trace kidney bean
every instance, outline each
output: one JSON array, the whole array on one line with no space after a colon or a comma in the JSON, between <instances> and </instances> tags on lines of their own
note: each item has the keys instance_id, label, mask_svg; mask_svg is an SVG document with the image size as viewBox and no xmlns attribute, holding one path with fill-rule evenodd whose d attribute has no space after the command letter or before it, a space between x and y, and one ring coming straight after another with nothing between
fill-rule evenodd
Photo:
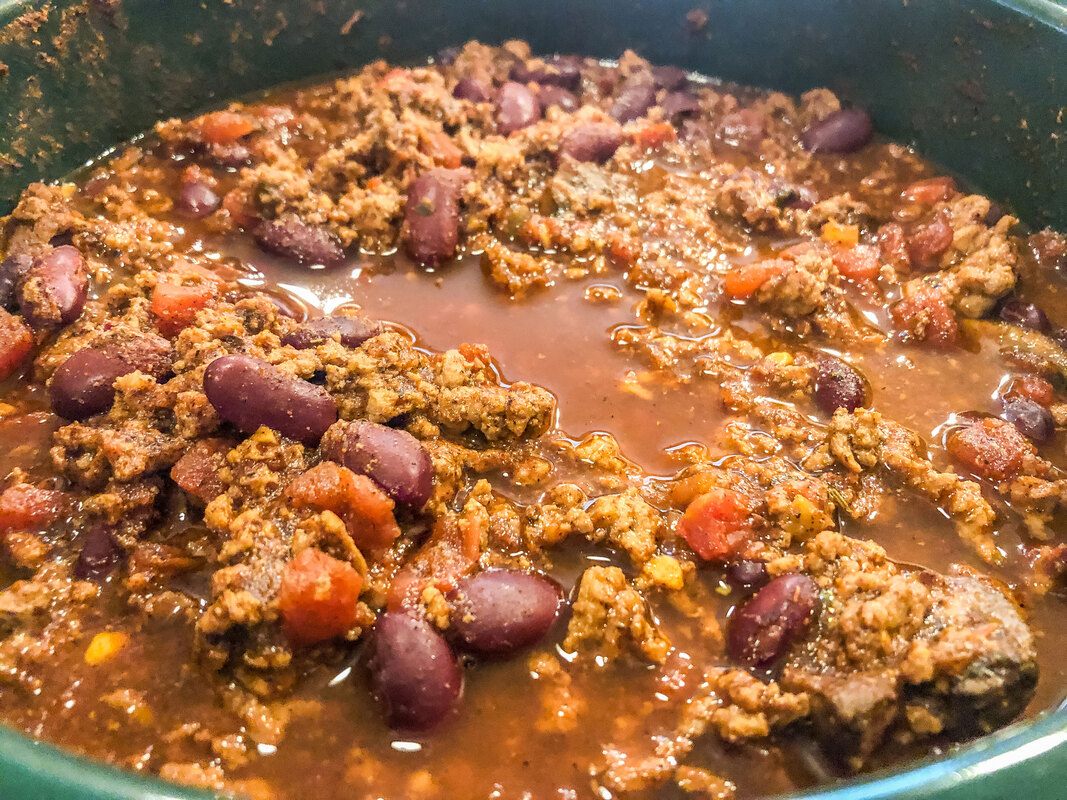
<instances>
[{"instance_id":1,"label":"kidney bean","mask_svg":"<svg viewBox=\"0 0 1067 800\"><path fill-rule=\"evenodd\" d=\"M414 260L425 265L436 265L454 255L458 240L459 226L459 197L463 170L451 170L438 168L429 171L415 180L409 188L405 208L405 217L408 228L407 249Z\"/></svg>"},{"instance_id":2,"label":"kidney bean","mask_svg":"<svg viewBox=\"0 0 1067 800\"><path fill-rule=\"evenodd\" d=\"M552 106L557 106L562 110L570 114L579 107L579 102L575 95L561 87L548 85L541 88L538 94L538 100L543 112Z\"/></svg>"},{"instance_id":3,"label":"kidney bean","mask_svg":"<svg viewBox=\"0 0 1067 800\"><path fill-rule=\"evenodd\" d=\"M54 373L49 389L50 402L54 412L65 419L81 420L108 410L113 403L116 391L113 384L119 377L131 373L135 368L117 357L92 348L87 348L74 353Z\"/></svg>"},{"instance_id":4,"label":"kidney bean","mask_svg":"<svg viewBox=\"0 0 1067 800\"><path fill-rule=\"evenodd\" d=\"M217 209L221 203L221 198L206 184L197 180L183 182L179 190L176 207L179 212L191 218L199 218L206 217Z\"/></svg>"},{"instance_id":5,"label":"kidney bean","mask_svg":"<svg viewBox=\"0 0 1067 800\"><path fill-rule=\"evenodd\" d=\"M852 366L837 358L826 355L819 357L815 387L815 398L818 405L825 414L832 415L839 407L851 412L867 403L868 399L867 384L863 377Z\"/></svg>"},{"instance_id":6,"label":"kidney bean","mask_svg":"<svg viewBox=\"0 0 1067 800\"><path fill-rule=\"evenodd\" d=\"M86 301L88 292L88 277L83 256L75 247L67 245L56 248L34 262L19 285L18 294L20 312L31 328L38 330L68 324L79 317Z\"/></svg>"},{"instance_id":7,"label":"kidney bean","mask_svg":"<svg viewBox=\"0 0 1067 800\"><path fill-rule=\"evenodd\" d=\"M173 358L170 342L161 336L150 333L143 333L126 340L107 343L93 347L106 355L117 358L127 364L127 374L134 371L140 371L158 380L167 375L172 370Z\"/></svg>"},{"instance_id":8,"label":"kidney bean","mask_svg":"<svg viewBox=\"0 0 1067 800\"><path fill-rule=\"evenodd\" d=\"M81 537L82 547L73 566L73 574L76 579L101 583L122 564L125 554L114 538L109 528L102 524L98 524L89 528Z\"/></svg>"},{"instance_id":9,"label":"kidney bean","mask_svg":"<svg viewBox=\"0 0 1067 800\"><path fill-rule=\"evenodd\" d=\"M626 80L617 91L614 102L609 113L621 125L645 115L655 102L655 87L649 75L636 75Z\"/></svg>"},{"instance_id":10,"label":"kidney bean","mask_svg":"<svg viewBox=\"0 0 1067 800\"><path fill-rule=\"evenodd\" d=\"M849 108L836 111L826 117L811 124L801 135L801 145L811 153L822 153L841 154L854 152L865 146L873 137L873 126L868 113L858 108Z\"/></svg>"},{"instance_id":11,"label":"kidney bean","mask_svg":"<svg viewBox=\"0 0 1067 800\"><path fill-rule=\"evenodd\" d=\"M581 60L573 56L556 56L545 61L538 67L535 62L519 61L511 69L509 75L510 80L523 84L535 83L547 86L557 86L574 92L579 88L581 79ZM531 67L531 62L536 65Z\"/></svg>"},{"instance_id":12,"label":"kidney bean","mask_svg":"<svg viewBox=\"0 0 1067 800\"><path fill-rule=\"evenodd\" d=\"M223 356L208 364L203 380L205 394L219 417L247 433L253 433L261 426L266 426L290 438L311 446L317 445L323 434L338 419L334 401L324 389L301 379L286 375L267 362L250 356L238 354Z\"/></svg>"},{"instance_id":13,"label":"kidney bean","mask_svg":"<svg viewBox=\"0 0 1067 800\"><path fill-rule=\"evenodd\" d=\"M490 98L490 87L483 81L477 78L468 76L460 79L454 88L452 93L455 98L469 101L477 103L487 102Z\"/></svg>"},{"instance_id":14,"label":"kidney bean","mask_svg":"<svg viewBox=\"0 0 1067 800\"><path fill-rule=\"evenodd\" d=\"M449 46L439 50L434 58L434 63L441 66L450 66L454 64L460 53L460 48L453 46Z\"/></svg>"},{"instance_id":15,"label":"kidney bean","mask_svg":"<svg viewBox=\"0 0 1067 800\"><path fill-rule=\"evenodd\" d=\"M360 316L332 315L317 318L309 321L282 337L281 343L299 349L308 349L322 344L338 335L340 344L348 348L356 349L365 341L381 333L383 327L377 322Z\"/></svg>"},{"instance_id":16,"label":"kidney bean","mask_svg":"<svg viewBox=\"0 0 1067 800\"><path fill-rule=\"evenodd\" d=\"M1055 434L1055 424L1050 411L1032 399L1019 395L1009 395L1002 399L1002 418L1013 425L1018 431L1037 444L1045 444L1051 441Z\"/></svg>"},{"instance_id":17,"label":"kidney bean","mask_svg":"<svg viewBox=\"0 0 1067 800\"><path fill-rule=\"evenodd\" d=\"M652 67L651 72L652 80L657 87L673 91L679 90L685 87L688 82L688 77L686 71L676 66L670 65Z\"/></svg>"},{"instance_id":18,"label":"kidney bean","mask_svg":"<svg viewBox=\"0 0 1067 800\"><path fill-rule=\"evenodd\" d=\"M7 257L0 264L0 307L10 311L15 310L18 305L16 289L19 282L32 266L34 260L29 255L20 254Z\"/></svg>"},{"instance_id":19,"label":"kidney bean","mask_svg":"<svg viewBox=\"0 0 1067 800\"><path fill-rule=\"evenodd\" d=\"M427 622L400 611L387 611L377 619L372 640L373 651L368 663L373 694L381 705L389 724L395 728L424 730L435 726L453 711L461 694L463 677L456 659L444 638Z\"/></svg>"},{"instance_id":20,"label":"kidney bean","mask_svg":"<svg viewBox=\"0 0 1067 800\"><path fill-rule=\"evenodd\" d=\"M730 656L738 662L757 668L766 669L783 656L790 646L807 631L815 614L819 600L819 589L813 580L805 575L794 573L779 576L760 589L754 596L734 613L730 621L727 643Z\"/></svg>"},{"instance_id":21,"label":"kidney bean","mask_svg":"<svg viewBox=\"0 0 1067 800\"><path fill-rule=\"evenodd\" d=\"M725 572L725 577L728 583L738 588L750 589L761 586L767 582L769 576L764 561L742 559L733 562L728 565Z\"/></svg>"},{"instance_id":22,"label":"kidney bean","mask_svg":"<svg viewBox=\"0 0 1067 800\"><path fill-rule=\"evenodd\" d=\"M580 162L589 162L604 163L611 157L622 143L623 137L620 127L612 123L591 121L580 123L564 133L560 139L559 150L560 155L567 155Z\"/></svg>"},{"instance_id":23,"label":"kidney bean","mask_svg":"<svg viewBox=\"0 0 1067 800\"><path fill-rule=\"evenodd\" d=\"M544 576L509 569L491 569L460 580L448 596L452 606L450 629L458 646L483 656L505 656L540 641L558 618L563 601L562 591L558 585Z\"/></svg>"},{"instance_id":24,"label":"kidney bean","mask_svg":"<svg viewBox=\"0 0 1067 800\"><path fill-rule=\"evenodd\" d=\"M1010 298L1001 303L998 313L1000 319L1017 326L1047 333L1051 326L1047 315L1035 304L1025 302L1017 298Z\"/></svg>"},{"instance_id":25,"label":"kidney bean","mask_svg":"<svg viewBox=\"0 0 1067 800\"><path fill-rule=\"evenodd\" d=\"M417 509L425 505L432 492L433 468L429 454L417 439L405 431L366 421L355 421L345 425L342 431L332 432L325 447L327 457L341 464L354 472L368 476L378 484L384 492L397 502Z\"/></svg>"},{"instance_id":26,"label":"kidney bean","mask_svg":"<svg viewBox=\"0 0 1067 800\"><path fill-rule=\"evenodd\" d=\"M906 238L906 248L909 259L912 265L921 269L931 270L938 268L940 256L952 245L954 234L949 219L947 210L942 209L929 221L916 227Z\"/></svg>"},{"instance_id":27,"label":"kidney bean","mask_svg":"<svg viewBox=\"0 0 1067 800\"><path fill-rule=\"evenodd\" d=\"M681 91L667 93L661 104L665 118L676 124L679 119L686 117L699 115L702 111L698 98L689 92Z\"/></svg>"},{"instance_id":28,"label":"kidney bean","mask_svg":"<svg viewBox=\"0 0 1067 800\"><path fill-rule=\"evenodd\" d=\"M503 84L498 93L496 101L497 111L497 125L500 133L507 135L533 124L540 116L540 108L537 100L525 85L512 81Z\"/></svg>"},{"instance_id":29,"label":"kidney bean","mask_svg":"<svg viewBox=\"0 0 1067 800\"><path fill-rule=\"evenodd\" d=\"M304 222L294 214L284 214L276 219L261 222L254 231L254 237L260 248L293 260L302 265L310 265L335 266L344 261L344 250L340 242L332 233L321 227Z\"/></svg>"}]
</instances>

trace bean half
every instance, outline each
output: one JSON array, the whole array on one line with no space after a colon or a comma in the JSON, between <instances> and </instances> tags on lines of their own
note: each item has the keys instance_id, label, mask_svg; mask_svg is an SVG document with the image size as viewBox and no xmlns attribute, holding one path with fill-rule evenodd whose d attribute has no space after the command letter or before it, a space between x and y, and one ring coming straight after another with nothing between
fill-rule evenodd
<instances>
[{"instance_id":1,"label":"bean half","mask_svg":"<svg viewBox=\"0 0 1067 800\"><path fill-rule=\"evenodd\" d=\"M868 113L858 108L847 108L831 113L826 117L811 124L801 135L801 144L808 152L839 154L855 152L865 146L873 137L873 126Z\"/></svg>"},{"instance_id":2,"label":"bean half","mask_svg":"<svg viewBox=\"0 0 1067 800\"><path fill-rule=\"evenodd\" d=\"M342 346L349 348L357 348L365 341L379 334L382 329L378 322L357 316L333 315L317 318L309 321L282 337L281 343L299 349L307 349L323 344L337 336Z\"/></svg>"},{"instance_id":3,"label":"bean half","mask_svg":"<svg viewBox=\"0 0 1067 800\"><path fill-rule=\"evenodd\" d=\"M247 433L253 433L261 426L266 426L290 438L311 446L316 445L326 431L337 419L336 406L331 396L321 387L283 373L264 360L245 355L238 354L221 357L209 364L204 374L204 392L219 417Z\"/></svg>"}]
</instances>

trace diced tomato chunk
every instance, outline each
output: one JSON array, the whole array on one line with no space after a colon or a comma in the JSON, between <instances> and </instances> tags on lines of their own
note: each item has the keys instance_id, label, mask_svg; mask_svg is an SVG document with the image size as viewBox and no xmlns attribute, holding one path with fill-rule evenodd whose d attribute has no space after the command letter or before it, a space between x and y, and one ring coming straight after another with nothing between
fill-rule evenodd
<instances>
[{"instance_id":1,"label":"diced tomato chunk","mask_svg":"<svg viewBox=\"0 0 1067 800\"><path fill-rule=\"evenodd\" d=\"M462 161L463 152L443 130L430 133L424 132L420 133L420 150L432 159L439 166L451 169L460 168Z\"/></svg>"},{"instance_id":2,"label":"diced tomato chunk","mask_svg":"<svg viewBox=\"0 0 1067 800\"><path fill-rule=\"evenodd\" d=\"M790 263L782 259L756 262L737 267L727 272L723 279L723 285L727 294L734 299L746 299L750 297L772 278L782 274L790 268Z\"/></svg>"},{"instance_id":3,"label":"diced tomato chunk","mask_svg":"<svg viewBox=\"0 0 1067 800\"><path fill-rule=\"evenodd\" d=\"M947 449L956 459L980 476L999 481L1012 477L1017 473L1027 455L1033 455L1035 451L1033 446L1012 424L996 418L983 418L953 433L947 441Z\"/></svg>"},{"instance_id":4,"label":"diced tomato chunk","mask_svg":"<svg viewBox=\"0 0 1067 800\"><path fill-rule=\"evenodd\" d=\"M193 121L193 124L199 132L201 139L205 142L213 144L228 144L254 131L256 127L254 122L242 114L234 111L223 110L209 113Z\"/></svg>"},{"instance_id":5,"label":"diced tomato chunk","mask_svg":"<svg viewBox=\"0 0 1067 800\"><path fill-rule=\"evenodd\" d=\"M387 600L389 610L397 610L417 602L423 590L430 584L445 592L455 587L458 578L471 571L480 556L482 539L488 525L488 519L484 512L468 512L458 516L448 515L437 518L429 537L403 569L393 578Z\"/></svg>"},{"instance_id":6,"label":"diced tomato chunk","mask_svg":"<svg viewBox=\"0 0 1067 800\"><path fill-rule=\"evenodd\" d=\"M953 244L954 234L947 209L942 208L932 219L916 227L906 238L906 246L908 257L912 265L925 270L932 270L938 268L941 257Z\"/></svg>"},{"instance_id":7,"label":"diced tomato chunk","mask_svg":"<svg viewBox=\"0 0 1067 800\"><path fill-rule=\"evenodd\" d=\"M925 341L938 346L947 347L956 343L958 336L958 325L954 313L946 301L944 294L937 288L922 284L893 307L892 314L897 329L919 341Z\"/></svg>"},{"instance_id":8,"label":"diced tomato chunk","mask_svg":"<svg viewBox=\"0 0 1067 800\"><path fill-rule=\"evenodd\" d=\"M633 132L632 136L635 146L643 150L653 150L668 142L676 140L677 136L677 131L671 123L665 121L661 121L641 128Z\"/></svg>"},{"instance_id":9,"label":"diced tomato chunk","mask_svg":"<svg viewBox=\"0 0 1067 800\"><path fill-rule=\"evenodd\" d=\"M222 207L229 215L235 226L243 228L249 228L255 225L258 219L254 212L250 201L246 193L240 189L233 189L225 194L222 199Z\"/></svg>"},{"instance_id":10,"label":"diced tomato chunk","mask_svg":"<svg viewBox=\"0 0 1067 800\"><path fill-rule=\"evenodd\" d=\"M6 378L13 374L23 365L33 346L33 337L31 331L20 318L0 308L0 379Z\"/></svg>"},{"instance_id":11,"label":"diced tomato chunk","mask_svg":"<svg viewBox=\"0 0 1067 800\"><path fill-rule=\"evenodd\" d=\"M373 480L327 460L293 480L286 490L287 497L298 507L311 507L335 512L344 522L357 547L371 550L389 547L401 533L394 516L394 502L380 490Z\"/></svg>"},{"instance_id":12,"label":"diced tomato chunk","mask_svg":"<svg viewBox=\"0 0 1067 800\"><path fill-rule=\"evenodd\" d=\"M908 269L910 265L905 234L903 228L898 223L886 223L879 228L877 236L882 259L886 263L897 269Z\"/></svg>"},{"instance_id":13,"label":"diced tomato chunk","mask_svg":"<svg viewBox=\"0 0 1067 800\"><path fill-rule=\"evenodd\" d=\"M1054 395L1054 387L1047 379L1034 375L1024 375L1014 379L1009 387L1008 396L1021 396L1026 397L1047 408L1051 405Z\"/></svg>"},{"instance_id":14,"label":"diced tomato chunk","mask_svg":"<svg viewBox=\"0 0 1067 800\"><path fill-rule=\"evenodd\" d=\"M39 530L45 528L60 518L69 507L69 498L65 492L40 488L25 484L20 484L8 488L0 494L0 531L19 530Z\"/></svg>"},{"instance_id":15,"label":"diced tomato chunk","mask_svg":"<svg viewBox=\"0 0 1067 800\"><path fill-rule=\"evenodd\" d=\"M727 562L741 556L753 535L751 499L738 492L718 487L697 497L690 503L677 527L677 532L701 558L708 561Z\"/></svg>"},{"instance_id":16,"label":"diced tomato chunk","mask_svg":"<svg viewBox=\"0 0 1067 800\"><path fill-rule=\"evenodd\" d=\"M833 255L833 263L839 274L848 279L856 281L872 280L879 274L879 263L877 250L873 247L868 245L855 245L857 246L837 249Z\"/></svg>"},{"instance_id":17,"label":"diced tomato chunk","mask_svg":"<svg viewBox=\"0 0 1067 800\"><path fill-rule=\"evenodd\" d=\"M349 564L313 548L307 548L283 567L278 602L286 634L295 645L310 645L340 636L353 627L359 616L357 604L363 581L361 575Z\"/></svg>"},{"instance_id":18,"label":"diced tomato chunk","mask_svg":"<svg viewBox=\"0 0 1067 800\"><path fill-rule=\"evenodd\" d=\"M196 313L210 303L216 295L215 287L209 284L188 286L164 282L160 282L155 288L150 306L151 313L157 318L157 327L164 336L170 337L177 336L180 332L193 323Z\"/></svg>"},{"instance_id":19,"label":"diced tomato chunk","mask_svg":"<svg viewBox=\"0 0 1067 800\"><path fill-rule=\"evenodd\" d=\"M232 441L221 438L208 438L197 441L171 468L170 477L179 487L205 503L209 502L222 493L224 487L219 477L219 471L224 463L226 453L234 446Z\"/></svg>"}]
</instances>

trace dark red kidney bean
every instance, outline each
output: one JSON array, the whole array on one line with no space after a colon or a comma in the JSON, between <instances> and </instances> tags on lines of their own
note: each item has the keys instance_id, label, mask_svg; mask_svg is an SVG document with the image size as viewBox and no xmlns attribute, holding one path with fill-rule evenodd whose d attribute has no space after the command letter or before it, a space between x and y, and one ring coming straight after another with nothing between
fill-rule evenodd
<instances>
[{"instance_id":1,"label":"dark red kidney bean","mask_svg":"<svg viewBox=\"0 0 1067 800\"><path fill-rule=\"evenodd\" d=\"M547 86L555 86L575 92L580 87L581 77L581 60L572 56L556 56L545 61L539 66L530 67L531 62L519 61L511 69L509 75L510 80L523 84L535 83Z\"/></svg>"},{"instance_id":2,"label":"dark red kidney bean","mask_svg":"<svg viewBox=\"0 0 1067 800\"><path fill-rule=\"evenodd\" d=\"M68 324L80 316L88 295L88 278L84 257L75 247L67 245L56 248L34 262L23 278L18 288L19 309L31 328L38 330Z\"/></svg>"},{"instance_id":3,"label":"dark red kidney bean","mask_svg":"<svg viewBox=\"0 0 1067 800\"><path fill-rule=\"evenodd\" d=\"M1049 229L1045 229L1031 235L1028 240L1028 244L1039 267L1049 270L1067 270L1067 235Z\"/></svg>"},{"instance_id":4,"label":"dark red kidney bean","mask_svg":"<svg viewBox=\"0 0 1067 800\"><path fill-rule=\"evenodd\" d=\"M284 214L277 219L264 221L257 226L254 232L254 237L260 248L293 260L302 265L311 265L334 266L344 261L344 250L339 240L331 233L323 228L305 222L293 214Z\"/></svg>"},{"instance_id":5,"label":"dark red kidney bean","mask_svg":"<svg viewBox=\"0 0 1067 800\"><path fill-rule=\"evenodd\" d=\"M609 113L621 125L645 115L655 102L655 87L649 75L637 75L626 80L618 90Z\"/></svg>"},{"instance_id":6,"label":"dark red kidney bean","mask_svg":"<svg viewBox=\"0 0 1067 800\"><path fill-rule=\"evenodd\" d=\"M667 93L661 105L665 117L673 123L685 117L695 116L701 113L701 108L698 98L689 92L681 91Z\"/></svg>"},{"instance_id":7,"label":"dark red kidney bean","mask_svg":"<svg viewBox=\"0 0 1067 800\"><path fill-rule=\"evenodd\" d=\"M172 371L173 357L170 341L156 334L144 333L123 341L118 341L100 345L94 345L94 348L107 355L120 359L128 366L127 372L140 371L158 380Z\"/></svg>"},{"instance_id":8,"label":"dark red kidney bean","mask_svg":"<svg viewBox=\"0 0 1067 800\"><path fill-rule=\"evenodd\" d=\"M413 259L422 264L435 265L453 256L458 242L459 224L459 197L463 170L433 169L417 178L409 188L405 208L405 217L408 228L407 249Z\"/></svg>"},{"instance_id":9,"label":"dark red kidney bean","mask_svg":"<svg viewBox=\"0 0 1067 800\"><path fill-rule=\"evenodd\" d=\"M201 218L207 216L215 211L221 203L220 197L206 184L200 181L184 181L180 187L176 204L177 210L184 215L193 218Z\"/></svg>"},{"instance_id":10,"label":"dark red kidney bean","mask_svg":"<svg viewBox=\"0 0 1067 800\"><path fill-rule=\"evenodd\" d=\"M559 150L560 155L567 155L581 162L590 162L603 163L610 159L623 141L622 129L617 125L612 123L591 121L580 123L564 133L560 139Z\"/></svg>"},{"instance_id":11,"label":"dark red kidney bean","mask_svg":"<svg viewBox=\"0 0 1067 800\"><path fill-rule=\"evenodd\" d=\"M651 75L654 83L657 87L672 91L680 90L686 86L688 82L688 77L686 71L676 66L670 65L656 66L651 69Z\"/></svg>"},{"instance_id":12,"label":"dark red kidney bean","mask_svg":"<svg viewBox=\"0 0 1067 800\"><path fill-rule=\"evenodd\" d=\"M991 202L989 210L983 218L983 223L989 227L993 227L999 220L1005 216L1007 212L1003 207L996 203Z\"/></svg>"},{"instance_id":13,"label":"dark red kidney bean","mask_svg":"<svg viewBox=\"0 0 1067 800\"><path fill-rule=\"evenodd\" d=\"M451 46L440 49L434 58L434 63L440 66L450 66L454 64L458 57L460 52L460 48L454 46Z\"/></svg>"},{"instance_id":14,"label":"dark red kidney bean","mask_svg":"<svg viewBox=\"0 0 1067 800\"><path fill-rule=\"evenodd\" d=\"M549 85L541 88L538 94L538 100L543 112L553 106L557 106L562 110L570 114L579 107L579 102L575 95L563 88Z\"/></svg>"},{"instance_id":15,"label":"dark red kidney bean","mask_svg":"<svg viewBox=\"0 0 1067 800\"><path fill-rule=\"evenodd\" d=\"M71 420L82 420L110 409L116 393L113 383L119 378L137 369L117 357L89 347L75 353L56 369L49 387L49 396L52 410L61 417Z\"/></svg>"},{"instance_id":16,"label":"dark red kidney bean","mask_svg":"<svg viewBox=\"0 0 1067 800\"><path fill-rule=\"evenodd\" d=\"M458 647L483 656L496 657L505 656L540 641L558 618L563 602L563 595L559 586L548 578L533 573L504 569L492 569L459 580L457 587L448 594L452 609L449 628Z\"/></svg>"},{"instance_id":17,"label":"dark red kidney bean","mask_svg":"<svg viewBox=\"0 0 1067 800\"><path fill-rule=\"evenodd\" d=\"M1025 302L1016 298L1009 298L1001 304L998 313L1000 319L1011 324L1021 327L1043 332L1047 332L1050 328L1050 322L1044 311L1034 304Z\"/></svg>"},{"instance_id":18,"label":"dark red kidney bean","mask_svg":"<svg viewBox=\"0 0 1067 800\"><path fill-rule=\"evenodd\" d=\"M366 421L354 421L347 425L339 441L340 451L326 454L352 471L370 477L396 502L417 509L425 505L432 492L433 466L428 452L415 437L405 431Z\"/></svg>"},{"instance_id":19,"label":"dark red kidney bean","mask_svg":"<svg viewBox=\"0 0 1067 800\"><path fill-rule=\"evenodd\" d=\"M33 265L33 259L29 255L20 254L7 257L0 264L0 306L9 311L17 309L18 300L16 290L18 283Z\"/></svg>"},{"instance_id":20,"label":"dark red kidney bean","mask_svg":"<svg viewBox=\"0 0 1067 800\"><path fill-rule=\"evenodd\" d=\"M824 355L818 361L814 396L818 405L825 414L832 415L839 407L851 412L868 402L866 381L852 366L839 359Z\"/></svg>"},{"instance_id":21,"label":"dark red kidney bean","mask_svg":"<svg viewBox=\"0 0 1067 800\"><path fill-rule=\"evenodd\" d=\"M751 589L765 584L769 578L765 563L761 561L748 559L742 559L728 564L725 572L725 576L728 583L737 588Z\"/></svg>"},{"instance_id":22,"label":"dark red kidney bean","mask_svg":"<svg viewBox=\"0 0 1067 800\"><path fill-rule=\"evenodd\" d=\"M336 407L333 399L323 388L283 373L264 360L245 355L238 354L220 357L208 365L203 380L205 394L219 417L247 433L253 433L261 426L266 426L290 438L311 446L317 445L323 434L337 419Z\"/></svg>"},{"instance_id":23,"label":"dark red kidney bean","mask_svg":"<svg viewBox=\"0 0 1067 800\"><path fill-rule=\"evenodd\" d=\"M1037 444L1045 444L1051 441L1055 434L1055 423L1050 411L1046 408L1030 398L1018 395L1010 395L1003 398L1002 418L1013 425L1017 430Z\"/></svg>"},{"instance_id":24,"label":"dark red kidney bean","mask_svg":"<svg viewBox=\"0 0 1067 800\"><path fill-rule=\"evenodd\" d=\"M359 347L363 342L382 332L382 326L377 322L363 317L343 315L333 315L313 319L282 337L281 343L299 349L308 349L322 344L331 339L336 335L343 346L354 349Z\"/></svg>"},{"instance_id":25,"label":"dark red kidney bean","mask_svg":"<svg viewBox=\"0 0 1067 800\"><path fill-rule=\"evenodd\" d=\"M426 621L400 611L387 611L377 618L372 638L372 653L368 663L372 691L382 708L388 722L393 728L420 730L432 728L450 714L456 706L462 690L463 678L458 662L444 638Z\"/></svg>"},{"instance_id":26,"label":"dark red kidney bean","mask_svg":"<svg viewBox=\"0 0 1067 800\"><path fill-rule=\"evenodd\" d=\"M1048 334L1049 338L1057 344L1062 349L1067 350L1067 329L1061 328L1056 328Z\"/></svg>"},{"instance_id":27,"label":"dark red kidney bean","mask_svg":"<svg viewBox=\"0 0 1067 800\"><path fill-rule=\"evenodd\" d=\"M487 102L490 98L490 87L483 81L477 78L468 76L460 79L455 86L452 93L455 98L478 103Z\"/></svg>"},{"instance_id":28,"label":"dark red kidney bean","mask_svg":"<svg viewBox=\"0 0 1067 800\"><path fill-rule=\"evenodd\" d=\"M496 98L497 124L500 133L507 135L533 124L540 116L541 111L538 101L526 86L510 80L502 85Z\"/></svg>"},{"instance_id":29,"label":"dark red kidney bean","mask_svg":"<svg viewBox=\"0 0 1067 800\"><path fill-rule=\"evenodd\" d=\"M819 588L809 576L793 573L779 576L767 584L733 614L728 631L727 645L730 656L739 663L762 669L771 667L809 627L817 609L819 598Z\"/></svg>"},{"instance_id":30,"label":"dark red kidney bean","mask_svg":"<svg viewBox=\"0 0 1067 800\"><path fill-rule=\"evenodd\" d=\"M115 540L108 527L100 524L91 527L81 536L82 546L73 568L73 574L76 579L101 583L122 564L125 553Z\"/></svg>"},{"instance_id":31,"label":"dark red kidney bean","mask_svg":"<svg viewBox=\"0 0 1067 800\"><path fill-rule=\"evenodd\" d=\"M801 135L802 147L812 153L824 153L839 154L855 152L865 146L873 137L873 125L868 113L858 108L849 108L836 111L826 117L811 124Z\"/></svg>"},{"instance_id":32,"label":"dark red kidney bean","mask_svg":"<svg viewBox=\"0 0 1067 800\"><path fill-rule=\"evenodd\" d=\"M906 238L905 245L908 257L912 265L918 268L928 270L937 268L940 257L952 245L954 234L948 216L947 210L942 209L929 221L916 227Z\"/></svg>"}]
</instances>

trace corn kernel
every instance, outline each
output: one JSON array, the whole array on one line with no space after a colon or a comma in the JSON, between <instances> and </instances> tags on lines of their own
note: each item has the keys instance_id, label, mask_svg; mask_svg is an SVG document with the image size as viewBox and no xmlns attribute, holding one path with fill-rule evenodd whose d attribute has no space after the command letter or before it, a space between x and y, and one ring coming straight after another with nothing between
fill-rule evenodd
<instances>
[{"instance_id":1,"label":"corn kernel","mask_svg":"<svg viewBox=\"0 0 1067 800\"><path fill-rule=\"evenodd\" d=\"M828 220L821 228L821 237L824 241L832 243L838 243L850 246L854 246L858 244L859 240L859 229L857 225L842 225L832 220Z\"/></svg>"},{"instance_id":2,"label":"corn kernel","mask_svg":"<svg viewBox=\"0 0 1067 800\"><path fill-rule=\"evenodd\" d=\"M794 360L793 356L789 353L781 351L777 351L767 354L766 359L781 367L789 366L793 364Z\"/></svg>"},{"instance_id":3,"label":"corn kernel","mask_svg":"<svg viewBox=\"0 0 1067 800\"><path fill-rule=\"evenodd\" d=\"M123 632L107 631L95 635L87 648L84 658L86 663L93 666L100 664L111 659L129 643L129 636Z\"/></svg>"},{"instance_id":4,"label":"corn kernel","mask_svg":"<svg viewBox=\"0 0 1067 800\"><path fill-rule=\"evenodd\" d=\"M655 557L645 564L643 570L653 584L660 585L673 590L680 590L684 584L684 576L680 563L674 558L669 556L661 555Z\"/></svg>"}]
</instances>

